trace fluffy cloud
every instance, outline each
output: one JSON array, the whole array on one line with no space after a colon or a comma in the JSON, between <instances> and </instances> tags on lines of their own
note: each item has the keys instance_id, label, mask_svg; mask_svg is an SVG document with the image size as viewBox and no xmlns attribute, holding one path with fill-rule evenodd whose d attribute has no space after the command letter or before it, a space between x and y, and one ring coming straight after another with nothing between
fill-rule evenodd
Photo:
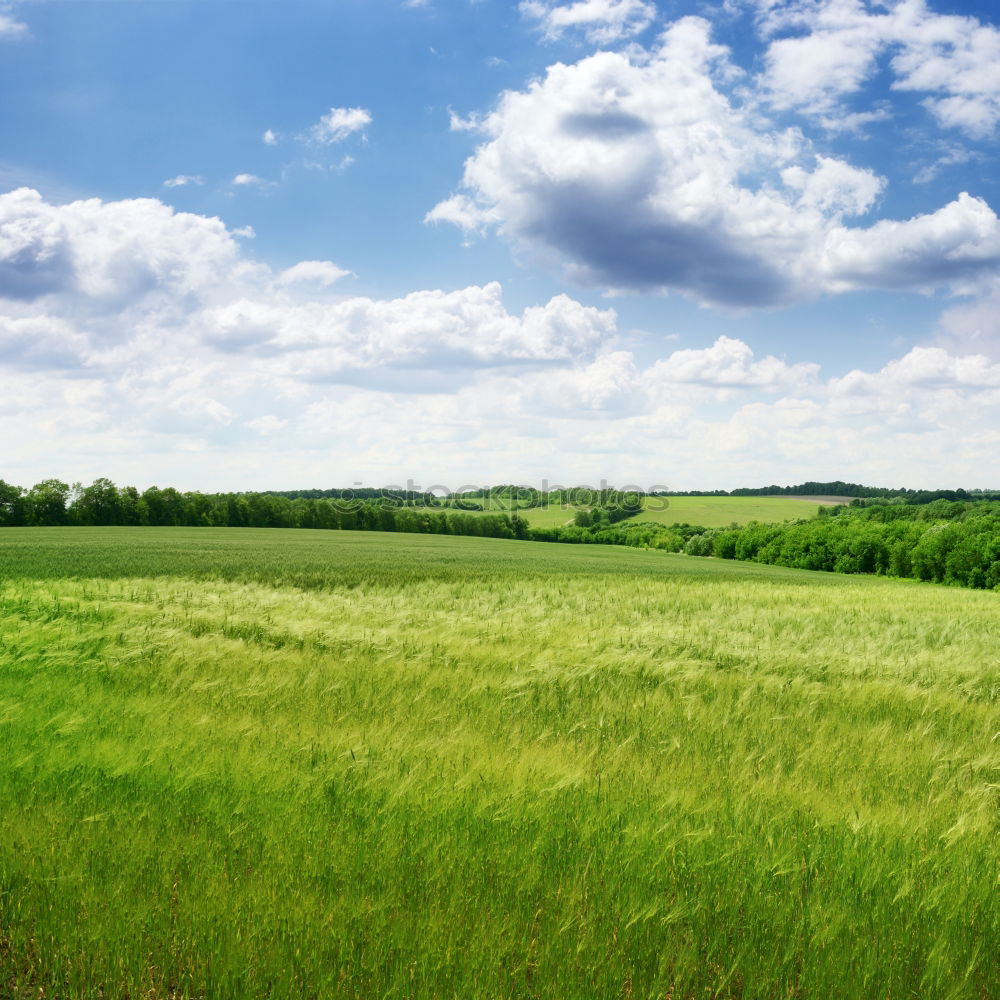
<instances>
[{"instance_id":1,"label":"fluffy cloud","mask_svg":"<svg viewBox=\"0 0 1000 1000\"><path fill-rule=\"evenodd\" d=\"M949 350L984 354L1000 360L1000 282L994 281L980 296L951 307L942 312L938 321L938 342Z\"/></svg>"},{"instance_id":2,"label":"fluffy cloud","mask_svg":"<svg viewBox=\"0 0 1000 1000\"><path fill-rule=\"evenodd\" d=\"M788 364L772 356L755 361L752 349L743 341L723 336L710 348L697 350L678 350L669 357L654 364L648 372L648 377L652 382L690 384L720 387L790 388L813 381L819 373L819 366L811 363Z\"/></svg>"},{"instance_id":3,"label":"fluffy cloud","mask_svg":"<svg viewBox=\"0 0 1000 1000\"><path fill-rule=\"evenodd\" d=\"M341 142L354 133L362 131L372 122L370 110L358 107L334 107L315 124L311 128L307 134L308 139L316 144L327 145Z\"/></svg>"},{"instance_id":4,"label":"fluffy cloud","mask_svg":"<svg viewBox=\"0 0 1000 1000\"><path fill-rule=\"evenodd\" d=\"M195 295L222 282L244 269L235 239L220 220L176 211L153 198L104 203L94 198L59 206L45 202L38 191L19 189L0 196L0 298L26 302L50 295L72 296L78 306L119 308L157 290L179 297Z\"/></svg>"},{"instance_id":5,"label":"fluffy cloud","mask_svg":"<svg viewBox=\"0 0 1000 1000\"><path fill-rule=\"evenodd\" d=\"M495 208L487 208L467 195L459 193L435 205L424 217L425 223L447 223L457 226L467 235L482 235L488 226L501 222L500 212Z\"/></svg>"},{"instance_id":6,"label":"fluffy cloud","mask_svg":"<svg viewBox=\"0 0 1000 1000\"><path fill-rule=\"evenodd\" d=\"M266 415L246 421L245 426L259 434L265 436L273 435L277 433L287 426L288 421L277 417L271 414Z\"/></svg>"},{"instance_id":7,"label":"fluffy cloud","mask_svg":"<svg viewBox=\"0 0 1000 1000\"><path fill-rule=\"evenodd\" d=\"M595 54L572 65L556 64L525 90L505 93L492 113L480 120L486 140L465 163L463 190L428 212L427 220L452 222L472 234L492 222L520 247L563 265L573 279L614 289L682 292L700 302L738 306L769 306L851 289L880 288L925 290L943 286L961 287L1000 266L1000 220L985 202L965 195L928 216L864 227L846 222L871 210L883 188L883 179L846 161L816 154L798 130L774 130L727 96L726 85L736 74L726 48L712 43L708 22L688 16L670 26L653 50Z\"/></svg>"},{"instance_id":8,"label":"fluffy cloud","mask_svg":"<svg viewBox=\"0 0 1000 1000\"><path fill-rule=\"evenodd\" d=\"M250 173L239 173L232 178L232 185L238 187L264 187L268 186L268 182L260 177Z\"/></svg>"},{"instance_id":9,"label":"fluffy cloud","mask_svg":"<svg viewBox=\"0 0 1000 1000\"><path fill-rule=\"evenodd\" d=\"M996 272L1000 256L1000 228L996 214L983 200L964 194L936 212L903 222L883 220L866 230L851 230L841 227L831 231L824 247L823 268L834 291L867 286L887 288L927 288L947 283L959 290L971 290L980 274Z\"/></svg>"},{"instance_id":10,"label":"fluffy cloud","mask_svg":"<svg viewBox=\"0 0 1000 1000\"><path fill-rule=\"evenodd\" d=\"M522 381L522 407L529 410L592 411L606 411L610 409L621 409L629 401L634 401L640 388L640 372L631 353L626 351L611 351L602 354L588 364L565 369L544 377Z\"/></svg>"},{"instance_id":11,"label":"fluffy cloud","mask_svg":"<svg viewBox=\"0 0 1000 1000\"><path fill-rule=\"evenodd\" d=\"M208 340L222 350L250 352L263 356L282 356L281 370L309 380L329 379L361 369L477 367L534 362L564 361L592 353L598 344L615 333L615 314L583 306L565 296L556 296L544 307L530 307L518 318L505 310L499 283L452 292L421 291L393 301L353 298L332 302L290 303L241 299L207 312L202 319Z\"/></svg>"},{"instance_id":12,"label":"fluffy cloud","mask_svg":"<svg viewBox=\"0 0 1000 1000\"><path fill-rule=\"evenodd\" d=\"M956 356L941 348L931 347L916 347L902 358L891 362L877 373L869 373L855 370L843 377L831 381L831 390L834 395L876 395L886 388L975 389L989 389L1000 388L1000 364L994 363L983 355L968 355Z\"/></svg>"},{"instance_id":13,"label":"fluffy cloud","mask_svg":"<svg viewBox=\"0 0 1000 1000\"><path fill-rule=\"evenodd\" d=\"M773 39L765 53L763 81L771 103L778 109L792 108L817 115L830 115L844 96L859 91L871 76L888 28L888 15L868 13L864 0L835 0L831 2L799 2L779 4L771 0L758 0L762 34ZM772 38L787 29L798 33L787 37Z\"/></svg>"},{"instance_id":14,"label":"fluffy cloud","mask_svg":"<svg viewBox=\"0 0 1000 1000\"><path fill-rule=\"evenodd\" d=\"M761 355L733 336L644 361L625 348L612 310L591 308L562 295L517 313L507 310L497 283L449 291L429 290L387 300L333 293L344 270L327 261L306 261L278 273L250 260L221 221L174 211L156 200L51 204L33 191L0 196L0 432L5 442L5 479L29 483L50 475L89 479L99 472L146 486L152 479L200 488L404 481L407 475L436 475L453 483L558 477L567 483L602 479L693 486L843 477L846 469L870 481L975 485L995 454L999 435L984 430L1000 420L1000 363L940 346L917 348L877 371L856 371L824 381L816 364Z\"/></svg>"},{"instance_id":15,"label":"fluffy cloud","mask_svg":"<svg viewBox=\"0 0 1000 1000\"><path fill-rule=\"evenodd\" d=\"M657 13L655 4L641 0L578 0L568 3L556 3L551 0L524 0L519 6L521 13L527 18L535 22L547 40L556 40L569 31L579 30L589 42L600 45L606 44L641 33L653 22Z\"/></svg>"},{"instance_id":16,"label":"fluffy cloud","mask_svg":"<svg viewBox=\"0 0 1000 1000\"><path fill-rule=\"evenodd\" d=\"M0 359L23 364L73 365L117 365L170 338L187 353L200 348L280 359L274 370L309 379L334 378L343 371L362 369L547 364L590 356L617 333L614 312L584 306L562 294L517 316L507 312L499 283L453 291L419 291L394 301L329 295L325 290L350 272L329 261L305 260L277 273L246 258L232 232L219 220L175 211L157 200L143 199L103 203L97 199L53 206L33 190L22 189L0 196Z\"/></svg>"},{"instance_id":17,"label":"fluffy cloud","mask_svg":"<svg viewBox=\"0 0 1000 1000\"><path fill-rule=\"evenodd\" d=\"M688 405L730 401L749 392L797 392L818 384L819 366L812 363L790 364L772 356L756 358L751 347L743 341L724 336L707 348L677 350L643 368L630 351L604 349L590 363L577 363L555 371L518 377L504 392L506 400L517 399L520 408L546 412L581 412L584 416L595 411L621 419L635 413L660 412L665 401Z\"/></svg>"},{"instance_id":18,"label":"fluffy cloud","mask_svg":"<svg viewBox=\"0 0 1000 1000\"><path fill-rule=\"evenodd\" d=\"M926 94L923 103L943 127L959 129L977 138L991 134L1000 120L1000 30L973 17L935 14L923 0L897 0L885 4L863 0L754 0L763 37L770 39L764 62L764 82L774 107L818 115L834 122L842 115L841 99L861 92L878 70L884 57L896 90Z\"/></svg>"},{"instance_id":19,"label":"fluffy cloud","mask_svg":"<svg viewBox=\"0 0 1000 1000\"><path fill-rule=\"evenodd\" d=\"M280 285L292 285L305 282L315 282L323 286L327 286L352 273L341 268L329 261L310 260L301 262L282 271L277 280Z\"/></svg>"},{"instance_id":20,"label":"fluffy cloud","mask_svg":"<svg viewBox=\"0 0 1000 1000\"><path fill-rule=\"evenodd\" d=\"M23 316L0 315L0 361L13 368L46 370L73 369L78 367L81 354L87 349L87 339L66 321L58 317L39 314Z\"/></svg>"}]
</instances>

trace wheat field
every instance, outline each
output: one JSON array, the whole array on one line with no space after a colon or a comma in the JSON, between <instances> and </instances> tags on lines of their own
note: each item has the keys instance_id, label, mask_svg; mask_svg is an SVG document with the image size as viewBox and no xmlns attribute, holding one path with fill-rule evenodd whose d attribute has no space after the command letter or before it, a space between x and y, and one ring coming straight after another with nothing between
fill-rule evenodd
<instances>
[{"instance_id":1,"label":"wheat field","mask_svg":"<svg viewBox=\"0 0 1000 1000\"><path fill-rule=\"evenodd\" d=\"M986 998L1000 996L1000 620L998 595L897 581L839 577L634 550L449 537L240 529L4 529L0 540L0 996L14 998L604 998Z\"/></svg>"}]
</instances>

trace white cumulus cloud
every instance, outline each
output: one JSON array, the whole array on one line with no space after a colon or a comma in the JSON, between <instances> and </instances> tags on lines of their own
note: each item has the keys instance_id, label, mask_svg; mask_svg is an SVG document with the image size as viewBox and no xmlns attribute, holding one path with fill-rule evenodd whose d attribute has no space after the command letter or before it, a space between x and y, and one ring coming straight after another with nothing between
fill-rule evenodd
<instances>
[{"instance_id":1,"label":"white cumulus cloud","mask_svg":"<svg viewBox=\"0 0 1000 1000\"><path fill-rule=\"evenodd\" d=\"M282 360L279 372L297 377L334 378L344 371L415 367L459 370L500 365L550 364L591 355L617 332L614 311L589 308L561 294L516 316L506 310L498 282L451 291L428 290L389 300L331 295L327 288L351 272L329 261L307 259L277 273L246 258L236 237L220 220L176 211L152 198L103 203L96 199L55 206L30 189L0 195L0 359L61 367L126 363L150 347L160 350L165 340L184 345L185 357L198 349Z\"/></svg>"},{"instance_id":2,"label":"white cumulus cloud","mask_svg":"<svg viewBox=\"0 0 1000 1000\"><path fill-rule=\"evenodd\" d=\"M469 234L495 222L501 233L538 258L560 264L574 280L615 290L679 291L700 302L736 306L770 306L853 289L961 289L1000 268L1000 220L983 200L964 195L929 215L866 226L849 222L871 210L884 188L884 179L843 159L817 154L799 130L771 128L726 93L735 73L727 49L712 42L710 24L701 18L687 17L669 26L653 49L597 53L571 65L556 64L523 91L507 91L481 125L487 139L466 162L462 189L428 212L427 221L451 221Z\"/></svg>"},{"instance_id":3,"label":"white cumulus cloud","mask_svg":"<svg viewBox=\"0 0 1000 1000\"><path fill-rule=\"evenodd\" d=\"M652 382L691 384L724 388L755 387L771 389L792 387L815 381L819 372L819 366L812 363L789 364L771 355L756 361L751 347L739 339L722 336L711 347L703 349L682 349L657 362L648 370L647 377Z\"/></svg>"},{"instance_id":4,"label":"white cumulus cloud","mask_svg":"<svg viewBox=\"0 0 1000 1000\"><path fill-rule=\"evenodd\" d=\"M420 291L395 300L352 298L329 302L316 301L292 304L271 300L241 298L207 312L202 319L208 340L223 350L285 357L283 370L309 379L328 379L360 369L478 367L519 363L562 361L591 352L615 331L615 313L583 306L565 296L557 296L543 307L530 307L517 317L504 309L500 284L493 283L452 292Z\"/></svg>"},{"instance_id":5,"label":"white cumulus cloud","mask_svg":"<svg viewBox=\"0 0 1000 1000\"><path fill-rule=\"evenodd\" d=\"M1000 364L992 362L984 355L955 355L940 347L915 347L902 358L890 362L878 372L870 373L856 370L831 381L831 392L836 395L878 394L890 389L926 388L931 389L1000 389Z\"/></svg>"},{"instance_id":6,"label":"white cumulus cloud","mask_svg":"<svg viewBox=\"0 0 1000 1000\"><path fill-rule=\"evenodd\" d=\"M221 220L176 211L153 198L109 202L91 199L61 205L50 204L36 191L24 188L0 195L0 299L31 301L47 295L77 296L82 301L111 304L132 303L157 290L185 297L211 288L241 268L238 245Z\"/></svg>"},{"instance_id":7,"label":"white cumulus cloud","mask_svg":"<svg viewBox=\"0 0 1000 1000\"><path fill-rule=\"evenodd\" d=\"M1000 29L971 16L935 13L924 0L781 0L749 0L757 10L761 32L769 44L764 57L763 81L773 106L836 119L850 113L843 110L842 99L860 93L882 67L891 75L893 89L924 94L923 104L943 127L957 129L977 138L992 134L1000 119Z\"/></svg>"}]
</instances>

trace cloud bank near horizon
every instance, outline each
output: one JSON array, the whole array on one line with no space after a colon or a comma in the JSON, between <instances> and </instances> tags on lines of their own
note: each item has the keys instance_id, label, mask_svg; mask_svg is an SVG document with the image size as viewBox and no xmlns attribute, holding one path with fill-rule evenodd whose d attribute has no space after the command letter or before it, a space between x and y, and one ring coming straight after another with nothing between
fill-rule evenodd
<instances>
[{"instance_id":1,"label":"cloud bank near horizon","mask_svg":"<svg viewBox=\"0 0 1000 1000\"><path fill-rule=\"evenodd\" d=\"M515 314L505 307L499 282L451 290L429 289L382 301L340 290L350 272L330 261L304 261L278 272L251 258L240 236L218 219L178 211L155 199L53 203L30 189L0 194L0 432L7 442L4 478L27 483L51 475L86 478L92 470L145 485L154 478L184 486L274 487L308 483L390 482L414 476L456 482L521 479L653 481L678 486L738 486L762 479L840 478L844 468L875 483L997 485L978 481L1000 442L1000 364L985 351L964 353L949 342L912 349L880 369L825 377L819 364L759 355L739 337L721 336L705 347L681 347L644 362L629 344L614 310L589 307L564 294ZM943 339L971 329L983 317L953 310Z\"/></svg>"}]
</instances>

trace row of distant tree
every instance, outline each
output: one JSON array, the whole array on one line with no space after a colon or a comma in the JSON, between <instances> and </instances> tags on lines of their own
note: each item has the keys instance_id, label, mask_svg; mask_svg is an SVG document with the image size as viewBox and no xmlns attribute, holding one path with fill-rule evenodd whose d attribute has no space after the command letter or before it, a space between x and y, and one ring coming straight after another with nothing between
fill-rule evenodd
<instances>
[{"instance_id":1,"label":"row of distant tree","mask_svg":"<svg viewBox=\"0 0 1000 1000\"><path fill-rule=\"evenodd\" d=\"M630 490L624 491L605 485L599 488L581 485L568 488L541 489L509 484L444 493L390 486L378 488L365 487L268 491L264 494L293 499L327 499L345 502L366 502L392 506L415 506L472 511L489 510L525 510L548 505L558 505L573 509L609 508L623 506L622 497L634 498L643 496L662 497L683 496L704 497L809 496L851 498L861 502L883 499L893 499L910 504L926 504L938 499L959 500L1000 499L1000 490L920 490L869 486L841 481L809 482L789 486L768 486L706 491Z\"/></svg>"},{"instance_id":2,"label":"row of distant tree","mask_svg":"<svg viewBox=\"0 0 1000 1000\"><path fill-rule=\"evenodd\" d=\"M675 492L671 491L658 491L650 495L663 496L729 496L738 497L761 496L807 496L867 499L897 499L903 502L915 504L926 504L938 499L959 500L1000 499L1000 490L914 490L903 487L897 488L874 487L840 481L825 482L810 482L784 487L776 485L753 488L739 488L729 491L724 490Z\"/></svg>"},{"instance_id":3,"label":"row of distant tree","mask_svg":"<svg viewBox=\"0 0 1000 1000\"><path fill-rule=\"evenodd\" d=\"M440 506L440 498L429 492L393 487L370 488L366 487L315 489L281 491L263 491L265 495L270 495L293 499L325 499L345 501L374 502L388 501L393 506L415 505Z\"/></svg>"},{"instance_id":4,"label":"row of distant tree","mask_svg":"<svg viewBox=\"0 0 1000 1000\"><path fill-rule=\"evenodd\" d=\"M397 531L517 538L527 538L527 524L522 518L503 514L472 514L414 505L411 497L393 501L373 491L360 497L348 490L338 497L292 497L271 493L204 493L154 487L141 492L131 486L121 487L102 477L88 486L47 479L27 490L0 481L0 526L155 526L292 528Z\"/></svg>"},{"instance_id":5,"label":"row of distant tree","mask_svg":"<svg viewBox=\"0 0 1000 1000\"><path fill-rule=\"evenodd\" d=\"M504 484L481 489L450 493L440 496L430 492L401 489L397 487L284 491L268 491L276 495L292 498L317 498L390 501L394 505L430 506L464 510L525 510L554 504L579 509L621 507L621 497L653 496L658 497L686 496L703 497L810 496L852 498L860 501L893 499L912 504L927 504L939 499L955 500L1000 499L1000 490L916 490L903 487L896 488L878 487L841 481L809 482L789 486L774 485L710 491L620 490L610 487L575 486L544 491L532 487Z\"/></svg>"},{"instance_id":6,"label":"row of distant tree","mask_svg":"<svg viewBox=\"0 0 1000 1000\"><path fill-rule=\"evenodd\" d=\"M531 487L506 484L482 489L450 493L438 501L441 505L466 510L525 510L553 505L581 511L604 509L612 519L632 516L641 509L641 497L653 494L638 490L620 490L606 485L596 488L583 485L566 488L557 488L544 491Z\"/></svg>"},{"instance_id":7,"label":"row of distant tree","mask_svg":"<svg viewBox=\"0 0 1000 1000\"><path fill-rule=\"evenodd\" d=\"M26 489L0 481L0 526L43 525L115 525L271 527L349 527L372 520L373 511L396 511L408 509L445 513L473 512L510 513L555 503L582 512L582 524L597 527L634 516L642 510L642 494L607 488L576 487L544 493L527 487L500 486L475 493L451 494L441 497L428 492L389 487L228 493L181 492L173 488L151 487L141 492L133 486L118 486L104 477L87 486L49 479Z\"/></svg>"}]
</instances>

